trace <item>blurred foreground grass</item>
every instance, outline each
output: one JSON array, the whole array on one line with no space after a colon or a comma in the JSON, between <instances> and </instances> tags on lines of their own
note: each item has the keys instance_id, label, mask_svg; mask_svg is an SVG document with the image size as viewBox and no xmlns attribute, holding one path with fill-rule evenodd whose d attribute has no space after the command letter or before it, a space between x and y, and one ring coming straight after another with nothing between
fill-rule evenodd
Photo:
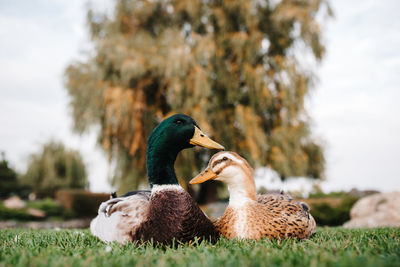
<instances>
[{"instance_id":1,"label":"blurred foreground grass","mask_svg":"<svg viewBox=\"0 0 400 267\"><path fill-rule=\"evenodd\" d=\"M215 246L204 242L198 246L180 245L177 249L165 248L154 248L148 245L136 247L132 244L122 246L117 244L104 244L90 234L88 230L0 230L0 266L129 266L133 265L146 266L152 265L165 266L244 266L385 266L400 266L400 228L390 228L355 230L339 228L318 228L317 232L311 239L302 241L292 240L275 241L263 240L258 242L252 241L234 241L220 240Z\"/></svg>"}]
</instances>

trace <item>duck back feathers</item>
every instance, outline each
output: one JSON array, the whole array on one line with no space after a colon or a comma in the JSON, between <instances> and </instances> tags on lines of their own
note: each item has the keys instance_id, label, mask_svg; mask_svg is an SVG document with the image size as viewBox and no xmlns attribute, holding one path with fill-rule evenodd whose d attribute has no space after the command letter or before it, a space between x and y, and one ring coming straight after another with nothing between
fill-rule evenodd
<instances>
[{"instance_id":1,"label":"duck back feathers","mask_svg":"<svg viewBox=\"0 0 400 267\"><path fill-rule=\"evenodd\" d=\"M99 210L99 214L91 225L91 232L102 240L107 242L116 241L120 243L125 243L133 241L151 241L167 245L171 245L173 241L186 242L192 241L196 237L203 238L215 241L219 235L211 221L205 215L187 192L181 187L177 185L168 185L166 186L155 186L151 192L147 191L132 193L125 197L114 198L102 204Z\"/></svg>"},{"instance_id":2,"label":"duck back feathers","mask_svg":"<svg viewBox=\"0 0 400 267\"><path fill-rule=\"evenodd\" d=\"M126 197L121 197L113 198L101 204L98 211L98 216L92 220L90 227L92 234L98 237L103 241L108 242L116 241L122 244L131 241L130 233L138 228L148 215L150 204L150 192L144 193L140 192Z\"/></svg>"},{"instance_id":3,"label":"duck back feathers","mask_svg":"<svg viewBox=\"0 0 400 267\"><path fill-rule=\"evenodd\" d=\"M257 195L257 202L265 207L264 208L269 210L271 214L278 215L282 217L280 222L285 224L285 227L281 227L281 231L279 231L279 236L290 237L295 237L299 239L307 238L315 233L316 225L315 219L311 216L309 207L306 203L297 201L287 194L280 193L280 194Z\"/></svg>"},{"instance_id":4,"label":"duck back feathers","mask_svg":"<svg viewBox=\"0 0 400 267\"><path fill-rule=\"evenodd\" d=\"M314 218L310 215L308 206L304 203L298 202L287 195L277 194L270 194L268 195L257 195L257 201L249 201L241 207L234 207L228 206L224 213L215 223L217 230L222 234L228 238L248 238L258 240L265 237L270 238L284 238L291 237L301 239L308 237L314 233L316 227Z\"/></svg>"},{"instance_id":5,"label":"duck back feathers","mask_svg":"<svg viewBox=\"0 0 400 267\"><path fill-rule=\"evenodd\" d=\"M148 219L139 226L136 231L132 231L132 240L142 240L147 241L152 240L157 243L161 243L166 245L170 245L173 239L180 242L188 242L194 240L194 237L209 239L214 242L218 237L218 233L213 224L200 209L189 194L179 186L173 186L177 188L171 188L152 192L150 203Z\"/></svg>"}]
</instances>

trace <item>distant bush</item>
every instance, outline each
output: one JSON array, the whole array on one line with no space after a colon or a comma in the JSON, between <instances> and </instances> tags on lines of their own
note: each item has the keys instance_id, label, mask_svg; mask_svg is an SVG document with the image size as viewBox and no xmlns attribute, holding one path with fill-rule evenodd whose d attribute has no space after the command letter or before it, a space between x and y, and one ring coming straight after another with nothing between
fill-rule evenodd
<instances>
[{"instance_id":1,"label":"distant bush","mask_svg":"<svg viewBox=\"0 0 400 267\"><path fill-rule=\"evenodd\" d=\"M326 193L325 193L321 191L317 191L309 194L308 198L317 198L334 197L345 197L349 195L350 194L344 191L337 191Z\"/></svg>"},{"instance_id":2,"label":"distant bush","mask_svg":"<svg viewBox=\"0 0 400 267\"><path fill-rule=\"evenodd\" d=\"M61 204L49 198L47 198L43 200L38 200L26 203L28 207L38 209L43 211L46 213L46 217L59 217L65 219L73 216L72 215L72 214L65 209Z\"/></svg>"},{"instance_id":3,"label":"distant bush","mask_svg":"<svg viewBox=\"0 0 400 267\"><path fill-rule=\"evenodd\" d=\"M74 214L74 216L81 217L94 217L98 212L99 205L103 202L109 199L110 195L101 193L93 193L83 190L60 190L56 192L56 198L66 209Z\"/></svg>"},{"instance_id":4,"label":"distant bush","mask_svg":"<svg viewBox=\"0 0 400 267\"><path fill-rule=\"evenodd\" d=\"M311 214L315 219L318 225L327 226L338 226L342 224L350 219L350 211L355 202L359 199L348 195L343 195L345 196L335 199L339 201L333 201L332 202L333 198L326 198L326 201L322 198L318 199L318 201L306 201L311 207ZM339 204L335 203L338 202Z\"/></svg>"},{"instance_id":5,"label":"distant bush","mask_svg":"<svg viewBox=\"0 0 400 267\"><path fill-rule=\"evenodd\" d=\"M75 217L93 217L97 214L99 206L101 203L109 199L109 194L93 193L83 190L61 190L56 193L57 201L49 198L42 200L30 201L26 202L26 207L19 209L7 209L1 201L0 204L0 220L17 220L21 221L36 220L41 220L50 218L55 219L67 219ZM27 211L30 209L37 209L45 212L45 218L39 218L32 215Z\"/></svg>"},{"instance_id":6,"label":"distant bush","mask_svg":"<svg viewBox=\"0 0 400 267\"><path fill-rule=\"evenodd\" d=\"M73 217L73 214L67 210L60 204L49 198L43 200L38 200L26 203L26 207L21 209L9 209L5 207L3 203L0 202L0 220L16 220L20 221L35 220L41 220L49 218L67 219ZM29 208L40 210L45 212L45 218L36 217L28 213Z\"/></svg>"},{"instance_id":7,"label":"distant bush","mask_svg":"<svg viewBox=\"0 0 400 267\"><path fill-rule=\"evenodd\" d=\"M19 220L24 221L33 220L37 220L37 218L31 215L26 212L26 209L9 209L5 207L3 203L0 202L0 220Z\"/></svg>"},{"instance_id":8,"label":"distant bush","mask_svg":"<svg viewBox=\"0 0 400 267\"><path fill-rule=\"evenodd\" d=\"M48 196L53 197L56 190L63 189L85 189L88 185L87 174L85 165L79 151L68 149L61 143L51 141L43 145L42 150L29 156L27 172L19 178L21 183L31 187L39 197Z\"/></svg>"},{"instance_id":9,"label":"distant bush","mask_svg":"<svg viewBox=\"0 0 400 267\"><path fill-rule=\"evenodd\" d=\"M19 182L18 179L18 175L16 171L12 168L9 165L9 163L6 158L4 152L1 153L0 166L0 199L4 199L10 196L14 195L18 195L22 197L26 197L29 193L30 192L30 188L26 186L22 186Z\"/></svg>"}]
</instances>

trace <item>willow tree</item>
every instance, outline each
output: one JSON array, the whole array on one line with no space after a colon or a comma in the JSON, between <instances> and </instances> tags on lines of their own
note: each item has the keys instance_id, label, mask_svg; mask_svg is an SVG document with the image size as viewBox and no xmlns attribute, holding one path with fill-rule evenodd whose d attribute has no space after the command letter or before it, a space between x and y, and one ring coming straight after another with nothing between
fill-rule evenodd
<instances>
[{"instance_id":1,"label":"willow tree","mask_svg":"<svg viewBox=\"0 0 400 267\"><path fill-rule=\"evenodd\" d=\"M324 52L318 18L330 15L329 4L324 0L284 0L280 1L258 0L227 1L181 0L169 0L138 1L116 0L113 16L88 10L88 22L93 50L84 60L71 64L66 70L65 84L70 96L76 132L85 132L94 125L99 125L99 142L109 156L117 162L114 184L125 189L136 187L146 179L145 164L146 141L151 131L165 116L179 112L193 116L203 130L230 150L236 151L249 160L254 167L268 165L279 173L283 179L289 176L321 177L324 167L324 159L321 146L312 139L309 126L310 119L303 104L313 85L314 76L313 71L302 65L298 57L300 51L317 62L322 59ZM177 172L182 181L195 175L208 159L210 151L198 149L184 151L178 159Z\"/></svg>"},{"instance_id":2,"label":"willow tree","mask_svg":"<svg viewBox=\"0 0 400 267\"><path fill-rule=\"evenodd\" d=\"M28 161L28 167L26 173L21 178L21 183L28 185L36 192L42 195L53 195L57 189L82 189L87 188L88 184L87 178L86 167L80 154L77 150L68 149L61 143L49 141L36 153L31 154Z\"/></svg>"}]
</instances>

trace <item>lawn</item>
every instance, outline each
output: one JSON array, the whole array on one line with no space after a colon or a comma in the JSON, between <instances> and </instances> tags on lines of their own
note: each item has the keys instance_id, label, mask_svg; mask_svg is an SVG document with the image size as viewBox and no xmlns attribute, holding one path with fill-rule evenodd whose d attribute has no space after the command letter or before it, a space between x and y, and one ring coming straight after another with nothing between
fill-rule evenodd
<instances>
[{"instance_id":1,"label":"lawn","mask_svg":"<svg viewBox=\"0 0 400 267\"><path fill-rule=\"evenodd\" d=\"M351 230L340 228L318 228L317 232L311 239L302 241L292 240L275 241L263 240L258 242L250 241L233 241L221 240L215 245L204 243L197 245L179 245L176 249L168 248L154 248L150 246L141 246L112 244L108 245L101 242L90 234L88 230L0 230L0 266L102 266L131 266L136 264L140 266L158 265L185 266L264 266L361 266L400 266L400 228L385 228L369 230Z\"/></svg>"}]
</instances>

